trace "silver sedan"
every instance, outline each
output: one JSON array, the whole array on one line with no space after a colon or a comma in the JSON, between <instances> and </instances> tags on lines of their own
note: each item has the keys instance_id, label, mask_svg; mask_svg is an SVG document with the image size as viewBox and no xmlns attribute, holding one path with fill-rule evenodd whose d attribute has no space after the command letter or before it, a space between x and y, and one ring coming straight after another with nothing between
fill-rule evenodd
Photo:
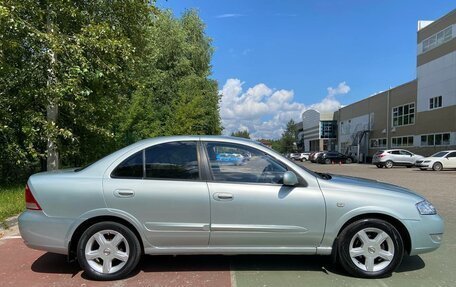
<instances>
[{"instance_id":1,"label":"silver sedan","mask_svg":"<svg viewBox=\"0 0 456 287\"><path fill-rule=\"evenodd\" d=\"M443 233L443 221L431 204L421 196L407 189L385 183L357 178L316 173L298 166L267 147L249 140L217 136L181 136L147 139L126 147L84 168L64 170L35 174L29 178L26 188L26 211L18 218L22 238L29 247L68 255L71 261L76 259L89 277L99 280L112 280L125 277L136 267L142 254L305 254L333 255L351 275L369 278L386 276L396 269L406 253L413 255L433 251L440 246ZM222 155L243 155L242 165L226 164Z\"/></svg>"}]
</instances>

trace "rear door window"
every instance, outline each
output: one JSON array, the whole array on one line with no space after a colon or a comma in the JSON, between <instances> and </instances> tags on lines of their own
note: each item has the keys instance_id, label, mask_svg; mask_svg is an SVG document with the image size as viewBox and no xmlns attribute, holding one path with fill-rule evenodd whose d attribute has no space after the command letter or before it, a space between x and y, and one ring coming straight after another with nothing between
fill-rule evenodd
<instances>
[{"instance_id":1,"label":"rear door window","mask_svg":"<svg viewBox=\"0 0 456 287\"><path fill-rule=\"evenodd\" d=\"M146 149L145 154L145 178L150 179L165 179L188 180L194 180L199 179L200 175L199 170L197 150L197 142L170 142L152 146Z\"/></svg>"}]
</instances>

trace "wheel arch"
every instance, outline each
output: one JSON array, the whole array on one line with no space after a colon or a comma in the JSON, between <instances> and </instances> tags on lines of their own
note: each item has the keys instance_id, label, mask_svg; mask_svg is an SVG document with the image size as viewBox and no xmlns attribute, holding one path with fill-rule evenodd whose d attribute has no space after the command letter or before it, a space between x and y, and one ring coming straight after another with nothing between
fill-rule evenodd
<instances>
[{"instance_id":1,"label":"wheel arch","mask_svg":"<svg viewBox=\"0 0 456 287\"><path fill-rule=\"evenodd\" d=\"M404 247L407 254L410 254L412 244L410 234L406 226L399 220L392 216L386 214L376 213L364 213L366 214L361 214L353 217L346 221L339 230L336 239L334 240L333 249L332 247L333 252L336 252L337 248L334 248L341 232L349 225L354 222L359 220L368 219L380 219L385 221L393 225L397 230L400 234L403 241Z\"/></svg>"},{"instance_id":2,"label":"wheel arch","mask_svg":"<svg viewBox=\"0 0 456 287\"><path fill-rule=\"evenodd\" d=\"M88 219L82 222L74 231L68 244L68 260L73 261L77 258L76 251L79 240L85 230L94 224L101 222L109 221L118 223L124 225L132 231L138 239L140 243L141 247L141 253L144 254L144 244L141 235L135 226L128 221L122 218L116 216L108 215L99 215L101 216L96 216Z\"/></svg>"}]
</instances>

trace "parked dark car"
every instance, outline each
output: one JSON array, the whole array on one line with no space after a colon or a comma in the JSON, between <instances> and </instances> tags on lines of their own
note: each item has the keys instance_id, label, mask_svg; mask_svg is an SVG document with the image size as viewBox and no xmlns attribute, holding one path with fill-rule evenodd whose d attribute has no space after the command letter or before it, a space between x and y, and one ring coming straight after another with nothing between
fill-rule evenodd
<instances>
[{"instance_id":1,"label":"parked dark car","mask_svg":"<svg viewBox=\"0 0 456 287\"><path fill-rule=\"evenodd\" d=\"M316 162L325 164L338 163L345 163L349 164L353 162L353 158L351 158L351 157L338 152L324 152L318 155Z\"/></svg>"}]
</instances>

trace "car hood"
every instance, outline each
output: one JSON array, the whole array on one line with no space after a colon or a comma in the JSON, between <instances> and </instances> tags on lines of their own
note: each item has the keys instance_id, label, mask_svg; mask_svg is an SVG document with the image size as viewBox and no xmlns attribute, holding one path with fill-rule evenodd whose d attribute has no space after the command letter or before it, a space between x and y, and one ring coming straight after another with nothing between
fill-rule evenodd
<instances>
[{"instance_id":1,"label":"car hood","mask_svg":"<svg viewBox=\"0 0 456 287\"><path fill-rule=\"evenodd\" d=\"M440 160L443 158L437 157L424 157L426 158L422 158L422 160L430 160L431 161Z\"/></svg>"},{"instance_id":2,"label":"car hood","mask_svg":"<svg viewBox=\"0 0 456 287\"><path fill-rule=\"evenodd\" d=\"M369 194L381 194L394 197L408 197L415 200L420 201L424 199L423 197L416 193L406 188L392 184L387 183L374 180L356 177L341 175L335 175L331 174L331 179L319 179L320 186L323 190L327 188L336 188L342 191L354 191Z\"/></svg>"}]
</instances>

